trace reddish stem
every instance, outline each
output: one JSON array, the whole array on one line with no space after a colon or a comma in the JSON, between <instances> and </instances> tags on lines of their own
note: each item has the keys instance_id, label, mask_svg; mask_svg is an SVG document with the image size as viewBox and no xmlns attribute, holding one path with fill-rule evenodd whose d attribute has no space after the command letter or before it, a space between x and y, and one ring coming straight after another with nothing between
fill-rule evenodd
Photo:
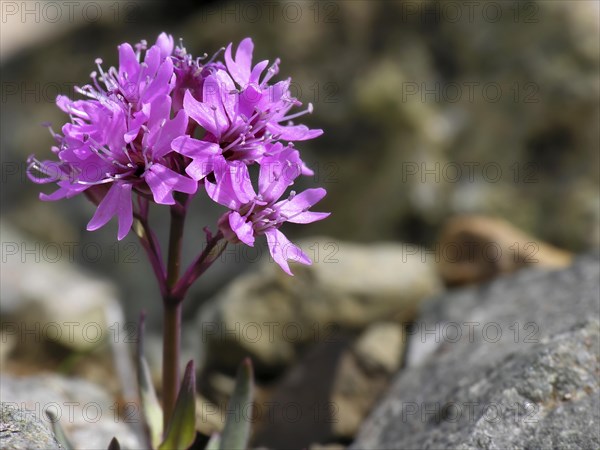
<instances>
[{"instance_id":1,"label":"reddish stem","mask_svg":"<svg viewBox=\"0 0 600 450\"><path fill-rule=\"evenodd\" d=\"M147 199L140 198L135 216L142 228L142 233L138 232L138 236L147 254L159 283L164 308L163 357L162 402L163 406L164 430L166 430L173 413L180 386L179 373L179 366L181 339L182 303L187 292L196 279L206 271L222 253L227 244L220 232L213 236L207 233L207 245L201 253L188 268L180 278L180 271L185 218L189 199L187 195L175 193L176 204L171 206L171 222L169 236L168 258L165 266L158 241L148 222L148 214L149 204Z\"/></svg>"},{"instance_id":2,"label":"reddish stem","mask_svg":"<svg viewBox=\"0 0 600 450\"><path fill-rule=\"evenodd\" d=\"M158 282L160 291L163 298L167 295L166 276L162 253L157 237L150 227L148 220L148 201L138 196L138 211L133 213L142 228L142 234L136 233L147 255Z\"/></svg>"},{"instance_id":3,"label":"reddish stem","mask_svg":"<svg viewBox=\"0 0 600 450\"><path fill-rule=\"evenodd\" d=\"M163 418L163 430L167 430L168 424L172 417L179 389L179 364L181 340L181 313L182 309L181 302L164 302L164 323L163 346L163 369L162 392Z\"/></svg>"},{"instance_id":4,"label":"reddish stem","mask_svg":"<svg viewBox=\"0 0 600 450\"><path fill-rule=\"evenodd\" d=\"M174 288L173 295L178 298L183 298L191 286L216 260L226 248L227 242L223 238L223 234L220 232L214 236L209 238L206 246L202 253L200 254L188 268Z\"/></svg>"},{"instance_id":5,"label":"reddish stem","mask_svg":"<svg viewBox=\"0 0 600 450\"><path fill-rule=\"evenodd\" d=\"M171 207L171 222L169 238L169 249L167 265L166 287L167 291L163 296L164 316L163 355L163 387L162 391L164 426L164 430L167 430L168 423L172 416L180 385L179 374L179 366L181 335L181 306L184 296L175 294L174 288L179 278L184 230L184 226L187 209L187 196L181 195L176 195L177 203Z\"/></svg>"}]
</instances>

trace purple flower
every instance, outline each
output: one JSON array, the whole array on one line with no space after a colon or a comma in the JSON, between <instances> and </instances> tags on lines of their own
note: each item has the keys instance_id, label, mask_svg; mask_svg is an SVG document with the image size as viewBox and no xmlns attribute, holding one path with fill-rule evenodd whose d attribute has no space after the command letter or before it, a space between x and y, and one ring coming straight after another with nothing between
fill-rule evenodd
<instances>
[{"instance_id":1,"label":"purple flower","mask_svg":"<svg viewBox=\"0 0 600 450\"><path fill-rule=\"evenodd\" d=\"M293 147L293 142L315 138L323 132L291 121L313 110L311 104L305 111L293 112L292 108L302 104L290 94L290 79L268 84L278 72L279 59L268 68L268 60L252 65L253 44L250 38L243 39L232 56L232 44L219 51L210 59L191 57L181 43L175 47L173 37L162 32L150 48L144 40L135 46L125 43L118 46L119 66L103 71L101 59L96 60L98 71L91 74L92 82L76 90L86 97L80 101L58 96L56 105L70 116L70 122L63 125L60 133L51 132L57 144L51 149L57 159L42 161L30 156L28 175L36 183L56 183L57 188L52 194L39 194L42 200L52 201L84 194L98 207L86 228L95 231L116 216L118 223L118 240L125 238L136 217L145 232L139 237L149 253L155 273L162 280L161 289L166 289L166 273L156 237L148 225L149 203L170 205L175 216L184 217L188 203L186 195L195 194L202 183L210 198L231 209L218 220L219 233L208 240L214 245L220 239L254 245L256 235L265 235L273 258L287 273L291 273L287 261L311 264L310 259L278 230L284 222L307 223L323 219L330 214L308 210L325 196L325 189L312 189L280 199L298 176L312 174ZM196 266L192 266L184 277L184 285L207 268L201 253ZM248 165L260 165L257 192L251 184ZM223 60L217 60L224 49Z\"/></svg>"},{"instance_id":2,"label":"purple flower","mask_svg":"<svg viewBox=\"0 0 600 450\"><path fill-rule=\"evenodd\" d=\"M313 212L308 210L327 194L323 188L308 189L297 195L293 190L285 200L279 200L285 191L301 173L302 165L298 152L291 147L283 148L281 144L275 144L261 162L257 194L252 186L247 166L240 162L227 163L218 159L214 168L215 182L206 182L206 191L213 200L232 210L223 215L219 221L219 226L226 239L232 242L242 242L250 246L254 245L255 237L262 234L266 236L269 249L273 258L285 272L292 275L287 260L311 265L311 261L300 248L290 242L278 228L285 222L300 223L309 223L326 218L330 213Z\"/></svg>"},{"instance_id":3,"label":"purple flower","mask_svg":"<svg viewBox=\"0 0 600 450\"><path fill-rule=\"evenodd\" d=\"M207 56L206 54L200 58L195 58L189 54L181 42L175 49L172 57L176 79L175 87L172 93L174 111L177 111L183 107L183 100L185 95L188 91L196 98L201 99L203 90L204 82L208 76L212 74L217 70L225 70L225 66L221 61L215 61L221 51L217 52L210 60L204 62Z\"/></svg>"},{"instance_id":4,"label":"purple flower","mask_svg":"<svg viewBox=\"0 0 600 450\"><path fill-rule=\"evenodd\" d=\"M290 80L281 81L272 86L266 84L277 71L278 61L269 69L267 75L261 80L261 76L269 61L264 61L251 68L253 45L251 39L247 38L238 47L235 61L231 57L231 43L225 51L227 71L214 67L212 73L203 79L200 99L196 98L192 91L186 91L183 101L183 107L190 118L207 132L201 141L188 135L177 139L173 143L174 150L189 157L193 161L186 170L189 176L197 180L201 180L212 171L214 162L218 160L235 161L242 161L246 164L260 163L269 145L280 140L289 141L299 141L315 138L322 134L322 130L312 130L304 125L292 125L291 120L313 110L311 103L305 111L292 114L288 114L292 107L302 104L289 93ZM303 174L309 175L313 173L303 164Z\"/></svg>"},{"instance_id":5,"label":"purple flower","mask_svg":"<svg viewBox=\"0 0 600 450\"><path fill-rule=\"evenodd\" d=\"M135 51L129 43L123 43L118 47L119 57L119 69L112 67L106 72L101 67L102 62L100 58L96 59L100 79L97 72L92 73L93 85L83 86L79 91L90 98L100 100L107 98L119 99L135 111L140 111L145 104L149 104L156 98L169 94L173 88L175 84L173 63L170 56L173 51L173 38L163 33L158 38L156 44L148 49L145 40L136 45ZM140 60L144 51L144 61Z\"/></svg>"},{"instance_id":6,"label":"purple flower","mask_svg":"<svg viewBox=\"0 0 600 450\"><path fill-rule=\"evenodd\" d=\"M232 77L242 89L252 85L256 87L264 86L272 77L278 73L280 60L276 59L273 65L269 68L266 75L261 82L260 78L265 69L270 61L266 60L262 61L252 68L252 61L254 45L251 38L245 38L240 43L236 51L235 59L232 58L232 42L226 48L224 56L227 68Z\"/></svg>"},{"instance_id":7,"label":"purple flower","mask_svg":"<svg viewBox=\"0 0 600 450\"><path fill-rule=\"evenodd\" d=\"M98 207L87 228L94 231L106 224L112 217L117 216L119 225L118 239L125 237L133 222L132 191L161 204L174 204L173 190L190 194L196 193L197 183L179 172L177 157L172 154L171 141L186 132L188 121L185 111L181 110L171 120L171 98L168 94L172 88L173 67L168 55L170 44L166 35L160 35L158 45L152 47L146 52L144 63L139 63L129 43L119 46L120 64L118 71L112 68L101 76L107 90L101 89L94 75L95 88L89 85L80 90L92 99L73 101L61 95L57 99L57 105L71 116L71 122L63 126L61 135L53 133L58 145L52 148L59 161L54 163L30 158L30 178L37 183L57 182L59 189L50 195L40 194L41 200L57 200L70 197L90 189L92 195L98 202Z\"/></svg>"},{"instance_id":8,"label":"purple flower","mask_svg":"<svg viewBox=\"0 0 600 450\"><path fill-rule=\"evenodd\" d=\"M268 112L269 119L266 125L269 132L277 138L290 141L314 139L323 133L321 129L311 130L304 125L286 126L279 124L284 121L289 121L306 113L312 113L312 104L309 103L307 110L287 116L290 109L294 106L302 106L301 102L291 96L289 89L291 79L279 82L271 86L267 82L278 73L280 60L276 59L273 65L267 70L267 74L260 80L263 73L268 64L266 60L259 63L252 68L253 44L251 38L246 38L239 44L234 61L231 55L232 46L230 42L225 52L225 59L228 71L239 86L247 106L251 107L254 103L266 116Z\"/></svg>"}]
</instances>

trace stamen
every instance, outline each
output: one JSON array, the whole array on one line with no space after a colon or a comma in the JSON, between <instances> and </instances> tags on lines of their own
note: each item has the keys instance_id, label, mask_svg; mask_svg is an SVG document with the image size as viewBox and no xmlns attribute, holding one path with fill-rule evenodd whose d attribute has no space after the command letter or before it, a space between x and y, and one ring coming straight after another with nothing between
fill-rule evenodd
<instances>
[{"instance_id":1,"label":"stamen","mask_svg":"<svg viewBox=\"0 0 600 450\"><path fill-rule=\"evenodd\" d=\"M125 165L116 160L110 150L100 145L96 141L91 140L89 149L98 156L104 161L110 164L112 164L122 169L128 169L127 165Z\"/></svg>"},{"instance_id":2,"label":"stamen","mask_svg":"<svg viewBox=\"0 0 600 450\"><path fill-rule=\"evenodd\" d=\"M55 132L52 127L52 124L49 122L45 122L41 125L47 128L51 135L56 141L58 143L62 142L63 137Z\"/></svg>"},{"instance_id":3,"label":"stamen","mask_svg":"<svg viewBox=\"0 0 600 450\"><path fill-rule=\"evenodd\" d=\"M127 164L127 167L133 167L133 161L131 156L127 145L124 145L122 149L123 152L131 163Z\"/></svg>"},{"instance_id":4,"label":"stamen","mask_svg":"<svg viewBox=\"0 0 600 450\"><path fill-rule=\"evenodd\" d=\"M270 79L279 72L279 66L280 60L281 59L277 58L272 65L268 68L267 73L260 84L260 86L262 89Z\"/></svg>"},{"instance_id":5,"label":"stamen","mask_svg":"<svg viewBox=\"0 0 600 450\"><path fill-rule=\"evenodd\" d=\"M313 111L313 107L312 103L309 103L306 109L304 110L288 116L283 117L277 121L281 122L287 120L289 121L295 118L299 117L308 113L310 115Z\"/></svg>"},{"instance_id":6,"label":"stamen","mask_svg":"<svg viewBox=\"0 0 600 450\"><path fill-rule=\"evenodd\" d=\"M205 63L205 65L208 65L214 62L214 61L219 55L219 54L225 50L225 47L222 47L216 51L210 60Z\"/></svg>"},{"instance_id":7,"label":"stamen","mask_svg":"<svg viewBox=\"0 0 600 450\"><path fill-rule=\"evenodd\" d=\"M106 86L107 90L110 91L117 86L114 80L110 79L112 78L108 76L107 75L102 68L101 63L102 65L103 61L101 58L96 58L95 62L98 68L99 73L101 74L100 78L101 82L102 80Z\"/></svg>"},{"instance_id":8,"label":"stamen","mask_svg":"<svg viewBox=\"0 0 600 450\"><path fill-rule=\"evenodd\" d=\"M135 45L136 51L136 56L138 63L140 62L141 58L141 52L146 50L147 48L147 42L146 40L142 40L137 44Z\"/></svg>"},{"instance_id":9,"label":"stamen","mask_svg":"<svg viewBox=\"0 0 600 450\"><path fill-rule=\"evenodd\" d=\"M74 179L73 182L77 184L83 185L87 185L91 186L95 185L104 184L111 182L112 182L116 179L116 175L112 176L109 173L105 174L107 178L104 178L98 181L94 182L85 181L77 179Z\"/></svg>"},{"instance_id":10,"label":"stamen","mask_svg":"<svg viewBox=\"0 0 600 450\"><path fill-rule=\"evenodd\" d=\"M256 202L254 201L253 201L247 213L242 217L247 218L252 214L256 206ZM256 199L257 201L261 201L262 200L258 198L261 196L257 196Z\"/></svg>"},{"instance_id":11,"label":"stamen","mask_svg":"<svg viewBox=\"0 0 600 450\"><path fill-rule=\"evenodd\" d=\"M228 150L237 144L238 144L238 142L242 141L243 144L243 135L240 135L237 139L230 143L230 144L221 150L224 152Z\"/></svg>"}]
</instances>

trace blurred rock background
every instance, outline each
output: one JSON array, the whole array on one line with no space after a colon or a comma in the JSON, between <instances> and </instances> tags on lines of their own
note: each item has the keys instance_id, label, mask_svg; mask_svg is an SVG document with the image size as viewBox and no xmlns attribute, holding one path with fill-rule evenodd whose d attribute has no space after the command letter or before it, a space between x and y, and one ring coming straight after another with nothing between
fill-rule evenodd
<instances>
[{"instance_id":1,"label":"blurred rock background","mask_svg":"<svg viewBox=\"0 0 600 450\"><path fill-rule=\"evenodd\" d=\"M135 321L142 307L149 315L148 357L159 382L161 304L143 251L132 236L116 244L114 224L91 234L84 229L94 209L82 198L50 204L38 201L39 187L26 181L25 160L31 152L42 158L50 155L51 138L41 123L52 122L57 130L67 119L53 103L57 94L75 95L72 87L86 83L98 56L108 65L117 64L116 46L123 41L153 40L161 30L182 38L193 55L212 54L223 45L250 35L256 43L255 60L282 58L280 77L292 76L297 97L316 108L305 123L326 130L322 138L297 145L316 173L304 185L322 185L329 191L320 209L334 212L330 219L310 226L285 229L294 240L299 240L316 262L312 268L297 268L294 280L282 275L268 260L266 247L229 249L196 286L186 306L185 355L202 363L200 410L214 412L198 418L198 427L206 434L222 425L214 411L225 406L236 364L245 354L254 357L260 382L259 406L275 398L341 421L267 426L257 417L256 443L281 448L281 439L296 431L295 443L350 443L361 423L404 360L406 323L416 319L421 301L454 286L476 283L531 265L553 268L568 266L574 253L597 252L600 246L599 133L600 108L598 3L594 1L468 2L401 1L249 2L210 2L200 5L182 1L60 2L3 2L0 28L1 100L0 120L2 280L0 306L4 323L62 323L64 309L71 320L97 324L108 340L54 339L46 332L35 346L4 326L0 362L10 373L28 377L44 369L96 382L126 403L129 395L119 391L119 380L129 369L112 342L124 343L127 329L116 340L114 324ZM203 240L202 227L216 222L221 209L199 200L186 228L189 260ZM161 237L166 237L167 217L157 209L153 219ZM118 298L125 312L114 307ZM333 412L330 405L346 405Z\"/></svg>"}]
</instances>

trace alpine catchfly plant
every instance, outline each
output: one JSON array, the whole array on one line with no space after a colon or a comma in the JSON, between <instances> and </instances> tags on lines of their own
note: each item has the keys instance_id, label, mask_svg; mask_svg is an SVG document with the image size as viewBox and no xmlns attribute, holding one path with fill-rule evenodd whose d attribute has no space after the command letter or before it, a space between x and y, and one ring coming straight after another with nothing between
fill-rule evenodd
<instances>
[{"instance_id":1,"label":"alpine catchfly plant","mask_svg":"<svg viewBox=\"0 0 600 450\"><path fill-rule=\"evenodd\" d=\"M188 448L194 442L194 367L191 361L181 382L179 369L182 303L190 287L217 259L229 243L253 246L257 238L263 235L273 259L286 273L293 275L288 262L311 264L310 258L286 238L280 228L287 222L305 224L326 218L330 214L310 210L327 193L323 188L314 188L298 192L292 188L298 177L314 174L301 158L295 143L319 137L323 131L293 122L313 109L311 103L305 108L290 92L291 79L272 81L279 72L280 60L252 62L254 46L250 38L243 39L235 50L231 43L212 57L192 57L181 42L176 46L172 36L162 32L153 46L144 41L134 45L123 43L118 47L119 67L103 68L103 60L97 59L90 83L77 88L78 100L59 95L55 103L70 119L58 132L48 126L55 143L52 149L55 159L41 160L31 156L28 161L28 176L35 183L56 185L55 191L40 194L40 200L53 201L84 194L97 208L86 228L90 231L97 230L116 218L118 240L122 239L133 230L145 250L157 280L164 307L162 408L153 390L140 344L138 351L138 378L142 408L146 422L148 445L154 448ZM182 268L183 229L190 202L195 195L205 195L226 209L217 223L197 231L205 234L206 243L188 267ZM210 448L239 448L245 446L250 432L246 424L226 423L222 434L213 436ZM164 255L149 218L150 208L169 211L171 221L167 251ZM241 364L232 402L251 402L252 379L250 361ZM109 448L118 448L117 440L113 440Z\"/></svg>"}]
</instances>

